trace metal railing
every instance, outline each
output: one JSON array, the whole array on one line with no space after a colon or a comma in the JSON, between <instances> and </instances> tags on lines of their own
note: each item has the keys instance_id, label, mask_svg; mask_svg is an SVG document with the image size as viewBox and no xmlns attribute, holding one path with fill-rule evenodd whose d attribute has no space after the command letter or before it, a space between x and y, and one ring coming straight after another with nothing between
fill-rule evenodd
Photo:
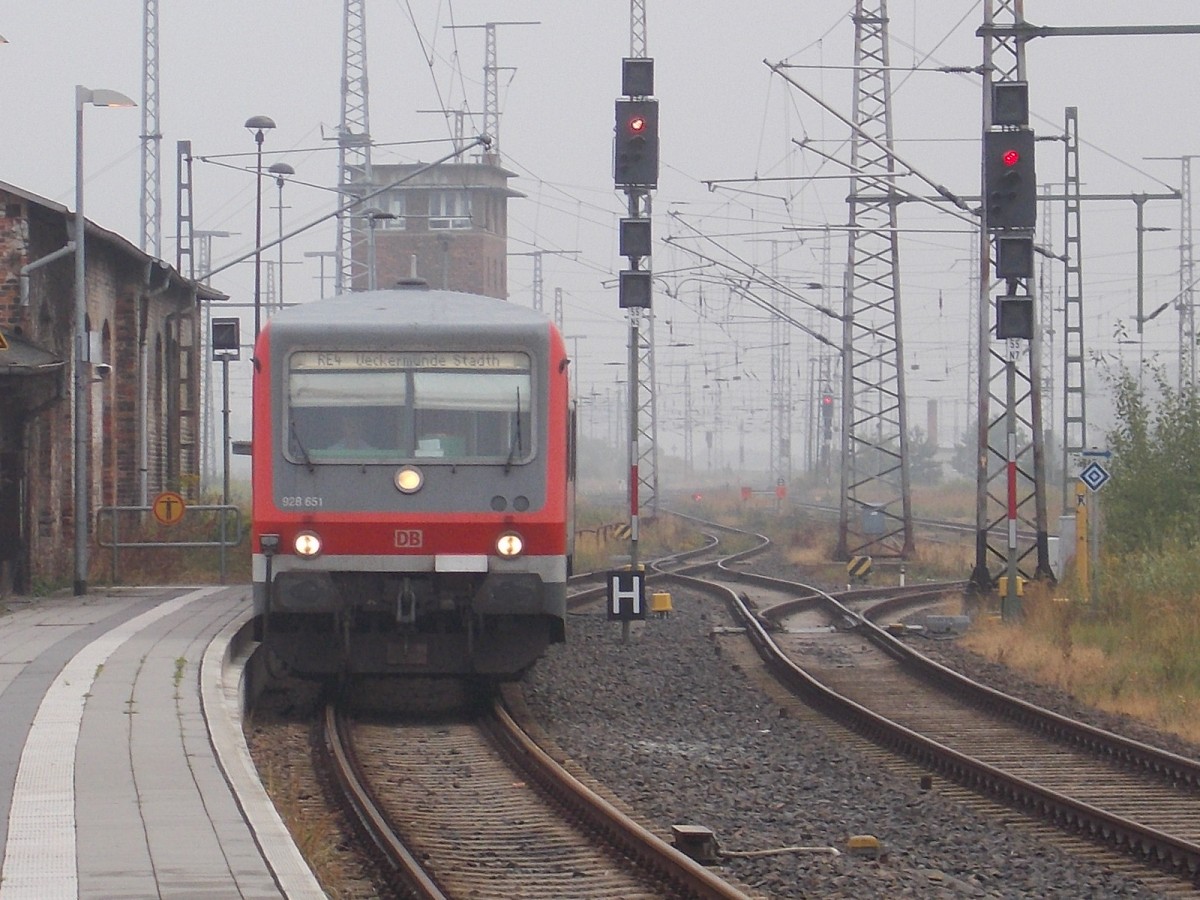
<instances>
[{"instance_id":1,"label":"metal railing","mask_svg":"<svg viewBox=\"0 0 1200 900\"><path fill-rule=\"evenodd\" d=\"M241 513L237 506L222 504L197 504L187 506L179 520L170 524L162 524L154 520L154 506L115 506L101 507L96 510L96 537L98 546L111 550L112 577L115 582L118 576L121 549L138 548L219 548L220 583L225 584L227 575L227 549L242 543ZM189 533L195 531L195 514L212 516L211 527L204 529L211 537L196 537ZM166 539L162 536L178 529L183 532L177 539ZM147 533L147 521L153 524L153 534ZM127 528L120 527L123 517L127 522ZM109 526L107 534L103 528L106 522ZM133 523L127 520L136 515Z\"/></svg>"}]
</instances>

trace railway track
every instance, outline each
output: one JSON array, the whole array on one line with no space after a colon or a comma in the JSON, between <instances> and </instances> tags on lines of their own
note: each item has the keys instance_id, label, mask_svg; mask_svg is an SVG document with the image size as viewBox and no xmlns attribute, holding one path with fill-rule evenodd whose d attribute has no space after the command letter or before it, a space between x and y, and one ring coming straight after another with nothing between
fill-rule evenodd
<instances>
[{"instance_id":1,"label":"railway track","mask_svg":"<svg viewBox=\"0 0 1200 900\"><path fill-rule=\"evenodd\" d=\"M675 580L722 598L742 619L759 654L778 677L811 706L848 725L873 742L963 786L1074 833L1099 837L1101 844L1130 852L1140 861L1173 872L1169 885L1196 884L1193 809L1200 809L1195 763L1097 731L981 688L956 687L957 676L918 655L869 621L871 616L895 615L864 590L842 604L819 589L738 570L769 542L760 536L753 545L717 566L717 538L687 556L649 563L652 579ZM514 738L493 736L473 721L424 723L440 732L422 738L375 723L356 723L351 730L384 728L388 747L370 775L359 775L381 822L393 820L407 826L417 811L431 816L424 845L404 835L407 852L439 893L413 892L412 896L743 896L730 886L685 886L651 870L635 843L597 848L610 825L561 825L562 815L546 797L559 794L559 787L535 788L539 778L502 760L500 748L515 747L519 759L540 755ZM563 838L561 847L574 847L582 832L585 857L569 864L569 883L531 894L528 886L546 846L561 846L542 821L556 820L572 839ZM626 860L642 860L618 887L601 885L598 893L585 893L581 885L589 874L628 868ZM443 755L429 767L442 781L422 782L401 767L420 764L425 745ZM511 795L537 799L541 812L505 812ZM464 824L492 838L471 844L455 834ZM478 750L456 745L449 728L473 734ZM489 882L486 870L494 864L516 882ZM408 799L387 799L394 785L418 788ZM1142 794L1151 799L1146 815L1125 804ZM501 758L494 776L483 779L484 759ZM461 873L484 880L444 885L443 880ZM1172 808L1176 820L1140 821ZM485 821L483 811L499 810L499 820ZM798 609L808 609L803 625L794 618ZM997 746L1012 752L988 758ZM724 526L704 525L705 530L719 533ZM968 702L960 696L964 690L977 698ZM569 813L583 822L592 814ZM1050 784L1048 772L1062 778Z\"/></svg>"},{"instance_id":2,"label":"railway track","mask_svg":"<svg viewBox=\"0 0 1200 900\"><path fill-rule=\"evenodd\" d=\"M331 705L324 714L325 742L336 779L361 829L386 860L385 868L395 872L404 890L420 898L514 897L531 898L698 898L742 898L742 893L637 824L560 768L521 730L500 700L488 712L475 716L402 723L345 720Z\"/></svg>"},{"instance_id":3,"label":"railway track","mask_svg":"<svg viewBox=\"0 0 1200 900\"><path fill-rule=\"evenodd\" d=\"M898 604L911 604L962 585L862 590L836 596L809 585L739 571L722 562L718 567L725 585L681 571L671 575L690 586L723 596L775 676L808 702L877 742L943 776L1071 832L1094 839L1195 886L1200 885L1200 763L1081 723L976 683L928 659L871 620L894 615ZM824 626L814 627L812 616L819 606ZM787 619L799 614L808 617L790 627Z\"/></svg>"}]
</instances>

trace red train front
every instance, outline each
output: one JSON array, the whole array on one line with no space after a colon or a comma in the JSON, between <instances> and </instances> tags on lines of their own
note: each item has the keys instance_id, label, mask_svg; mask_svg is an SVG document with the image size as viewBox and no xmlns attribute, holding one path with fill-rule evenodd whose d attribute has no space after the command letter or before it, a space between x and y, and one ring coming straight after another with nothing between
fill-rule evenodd
<instances>
[{"instance_id":1,"label":"red train front","mask_svg":"<svg viewBox=\"0 0 1200 900\"><path fill-rule=\"evenodd\" d=\"M565 351L561 336L541 314L492 298L416 287L353 294L291 308L274 316L258 338L254 360L253 491L254 605L263 642L293 671L301 675L366 674L516 676L536 660L549 643L563 639L573 511L573 436Z\"/></svg>"}]
</instances>

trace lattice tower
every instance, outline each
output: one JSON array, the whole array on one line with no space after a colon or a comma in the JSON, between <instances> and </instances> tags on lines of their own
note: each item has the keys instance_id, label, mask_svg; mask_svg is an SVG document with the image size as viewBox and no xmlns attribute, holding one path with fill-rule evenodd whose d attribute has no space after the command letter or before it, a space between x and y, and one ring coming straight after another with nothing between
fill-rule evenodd
<instances>
[{"instance_id":1,"label":"lattice tower","mask_svg":"<svg viewBox=\"0 0 1200 900\"><path fill-rule=\"evenodd\" d=\"M1181 159L1181 217L1180 293L1177 306L1180 318L1179 339L1179 389L1195 386L1197 377L1195 307L1191 193L1191 155L1183 155Z\"/></svg>"},{"instance_id":2,"label":"lattice tower","mask_svg":"<svg viewBox=\"0 0 1200 900\"><path fill-rule=\"evenodd\" d=\"M338 201L340 205L370 192L373 182L369 117L365 0L345 0L344 12L341 90L341 115L337 137L339 152ZM335 292L339 294L349 290L362 289L366 284L365 259L366 230L362 218L353 211L347 211L337 217Z\"/></svg>"},{"instance_id":3,"label":"lattice tower","mask_svg":"<svg viewBox=\"0 0 1200 900\"><path fill-rule=\"evenodd\" d=\"M145 0L143 20L143 69L141 116L141 137L140 248L155 258L162 258L162 218L160 161L161 139L159 92L159 33L158 0Z\"/></svg>"},{"instance_id":4,"label":"lattice tower","mask_svg":"<svg viewBox=\"0 0 1200 900\"><path fill-rule=\"evenodd\" d=\"M856 0L853 129L851 147L848 259L844 300L842 398L841 504L837 557L843 559L862 553L877 556L907 557L914 550L909 479L900 298L899 258L892 125L887 0Z\"/></svg>"},{"instance_id":5,"label":"lattice tower","mask_svg":"<svg viewBox=\"0 0 1200 900\"><path fill-rule=\"evenodd\" d=\"M638 425L636 438L630 443L630 467L636 460L638 476L638 508L647 510L652 517L658 513L657 420L656 379L654 360L654 315L652 309L631 308L627 310L630 323L630 353L636 364L637 378L631 380ZM630 58L647 58L647 25L645 0L630 0ZM628 199L628 215L632 218L651 218L651 192L632 188L626 191ZM647 256L644 267L653 270L651 259Z\"/></svg>"},{"instance_id":6,"label":"lattice tower","mask_svg":"<svg viewBox=\"0 0 1200 900\"><path fill-rule=\"evenodd\" d=\"M779 312L770 319L770 415L769 438L771 477L775 484L790 484L792 475L792 401L790 304L787 295L773 290L771 304ZM776 284L779 279L777 245L772 241L771 275Z\"/></svg>"},{"instance_id":7,"label":"lattice tower","mask_svg":"<svg viewBox=\"0 0 1200 900\"><path fill-rule=\"evenodd\" d=\"M1041 337L1035 327L1033 340L994 341L992 335L991 244L985 221L980 238L979 351L977 431L980 463L977 470L976 559L970 582L977 592L992 592L1001 573L1024 579L1054 578L1049 564L1044 449L1041 403L1040 352ZM1025 42L1017 36L1023 21L1023 0L985 0L983 36L984 48L983 131L992 128L991 92L994 81L1025 81ZM1036 298L1032 279L1014 279L1016 293ZM1009 523L1010 504L1016 511L1016 521ZM1009 470L1015 474L1010 499Z\"/></svg>"},{"instance_id":8,"label":"lattice tower","mask_svg":"<svg viewBox=\"0 0 1200 900\"><path fill-rule=\"evenodd\" d=\"M1074 484L1077 473L1070 464L1071 457L1087 448L1085 339L1083 330L1084 314L1082 263L1082 214L1078 120L1077 107L1067 107L1065 113L1065 160L1064 273L1063 356L1064 362L1062 456L1063 477L1062 486L1062 510L1064 514L1071 511L1075 503Z\"/></svg>"}]
</instances>

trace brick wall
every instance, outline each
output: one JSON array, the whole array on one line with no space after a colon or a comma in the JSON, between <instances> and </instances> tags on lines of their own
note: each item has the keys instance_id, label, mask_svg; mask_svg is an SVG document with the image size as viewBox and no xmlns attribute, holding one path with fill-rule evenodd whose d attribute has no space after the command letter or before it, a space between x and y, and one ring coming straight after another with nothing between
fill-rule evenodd
<instances>
[{"instance_id":1,"label":"brick wall","mask_svg":"<svg viewBox=\"0 0 1200 900\"><path fill-rule=\"evenodd\" d=\"M506 241L497 235L474 231L418 232L414 233L390 229L376 233L377 286L385 288L411 275L412 257L416 256L417 276L426 280L432 288L462 291L507 299L507 272Z\"/></svg>"},{"instance_id":2,"label":"brick wall","mask_svg":"<svg viewBox=\"0 0 1200 900\"><path fill-rule=\"evenodd\" d=\"M99 335L99 354L84 373L89 412L88 443L91 521L100 506L140 504L143 481L149 498L165 488L194 493L198 455L196 448L199 379L169 380L168 358L178 361L174 371L192 372L197 314L193 287L117 235L89 229L87 244L87 329ZM23 559L17 586L27 588L32 582L69 583L74 567L74 449L73 402L74 258L70 254L31 273L29 305L19 304L19 269L63 246L67 242L69 214L59 208L0 191L0 328L61 359L66 364L54 375L0 375L2 449L18 448L24 466ZM144 474L141 454L143 405L146 411L147 461ZM148 390L142 389L142 353L147 354ZM96 362L112 366L102 380ZM98 554L92 533L91 558Z\"/></svg>"}]
</instances>

